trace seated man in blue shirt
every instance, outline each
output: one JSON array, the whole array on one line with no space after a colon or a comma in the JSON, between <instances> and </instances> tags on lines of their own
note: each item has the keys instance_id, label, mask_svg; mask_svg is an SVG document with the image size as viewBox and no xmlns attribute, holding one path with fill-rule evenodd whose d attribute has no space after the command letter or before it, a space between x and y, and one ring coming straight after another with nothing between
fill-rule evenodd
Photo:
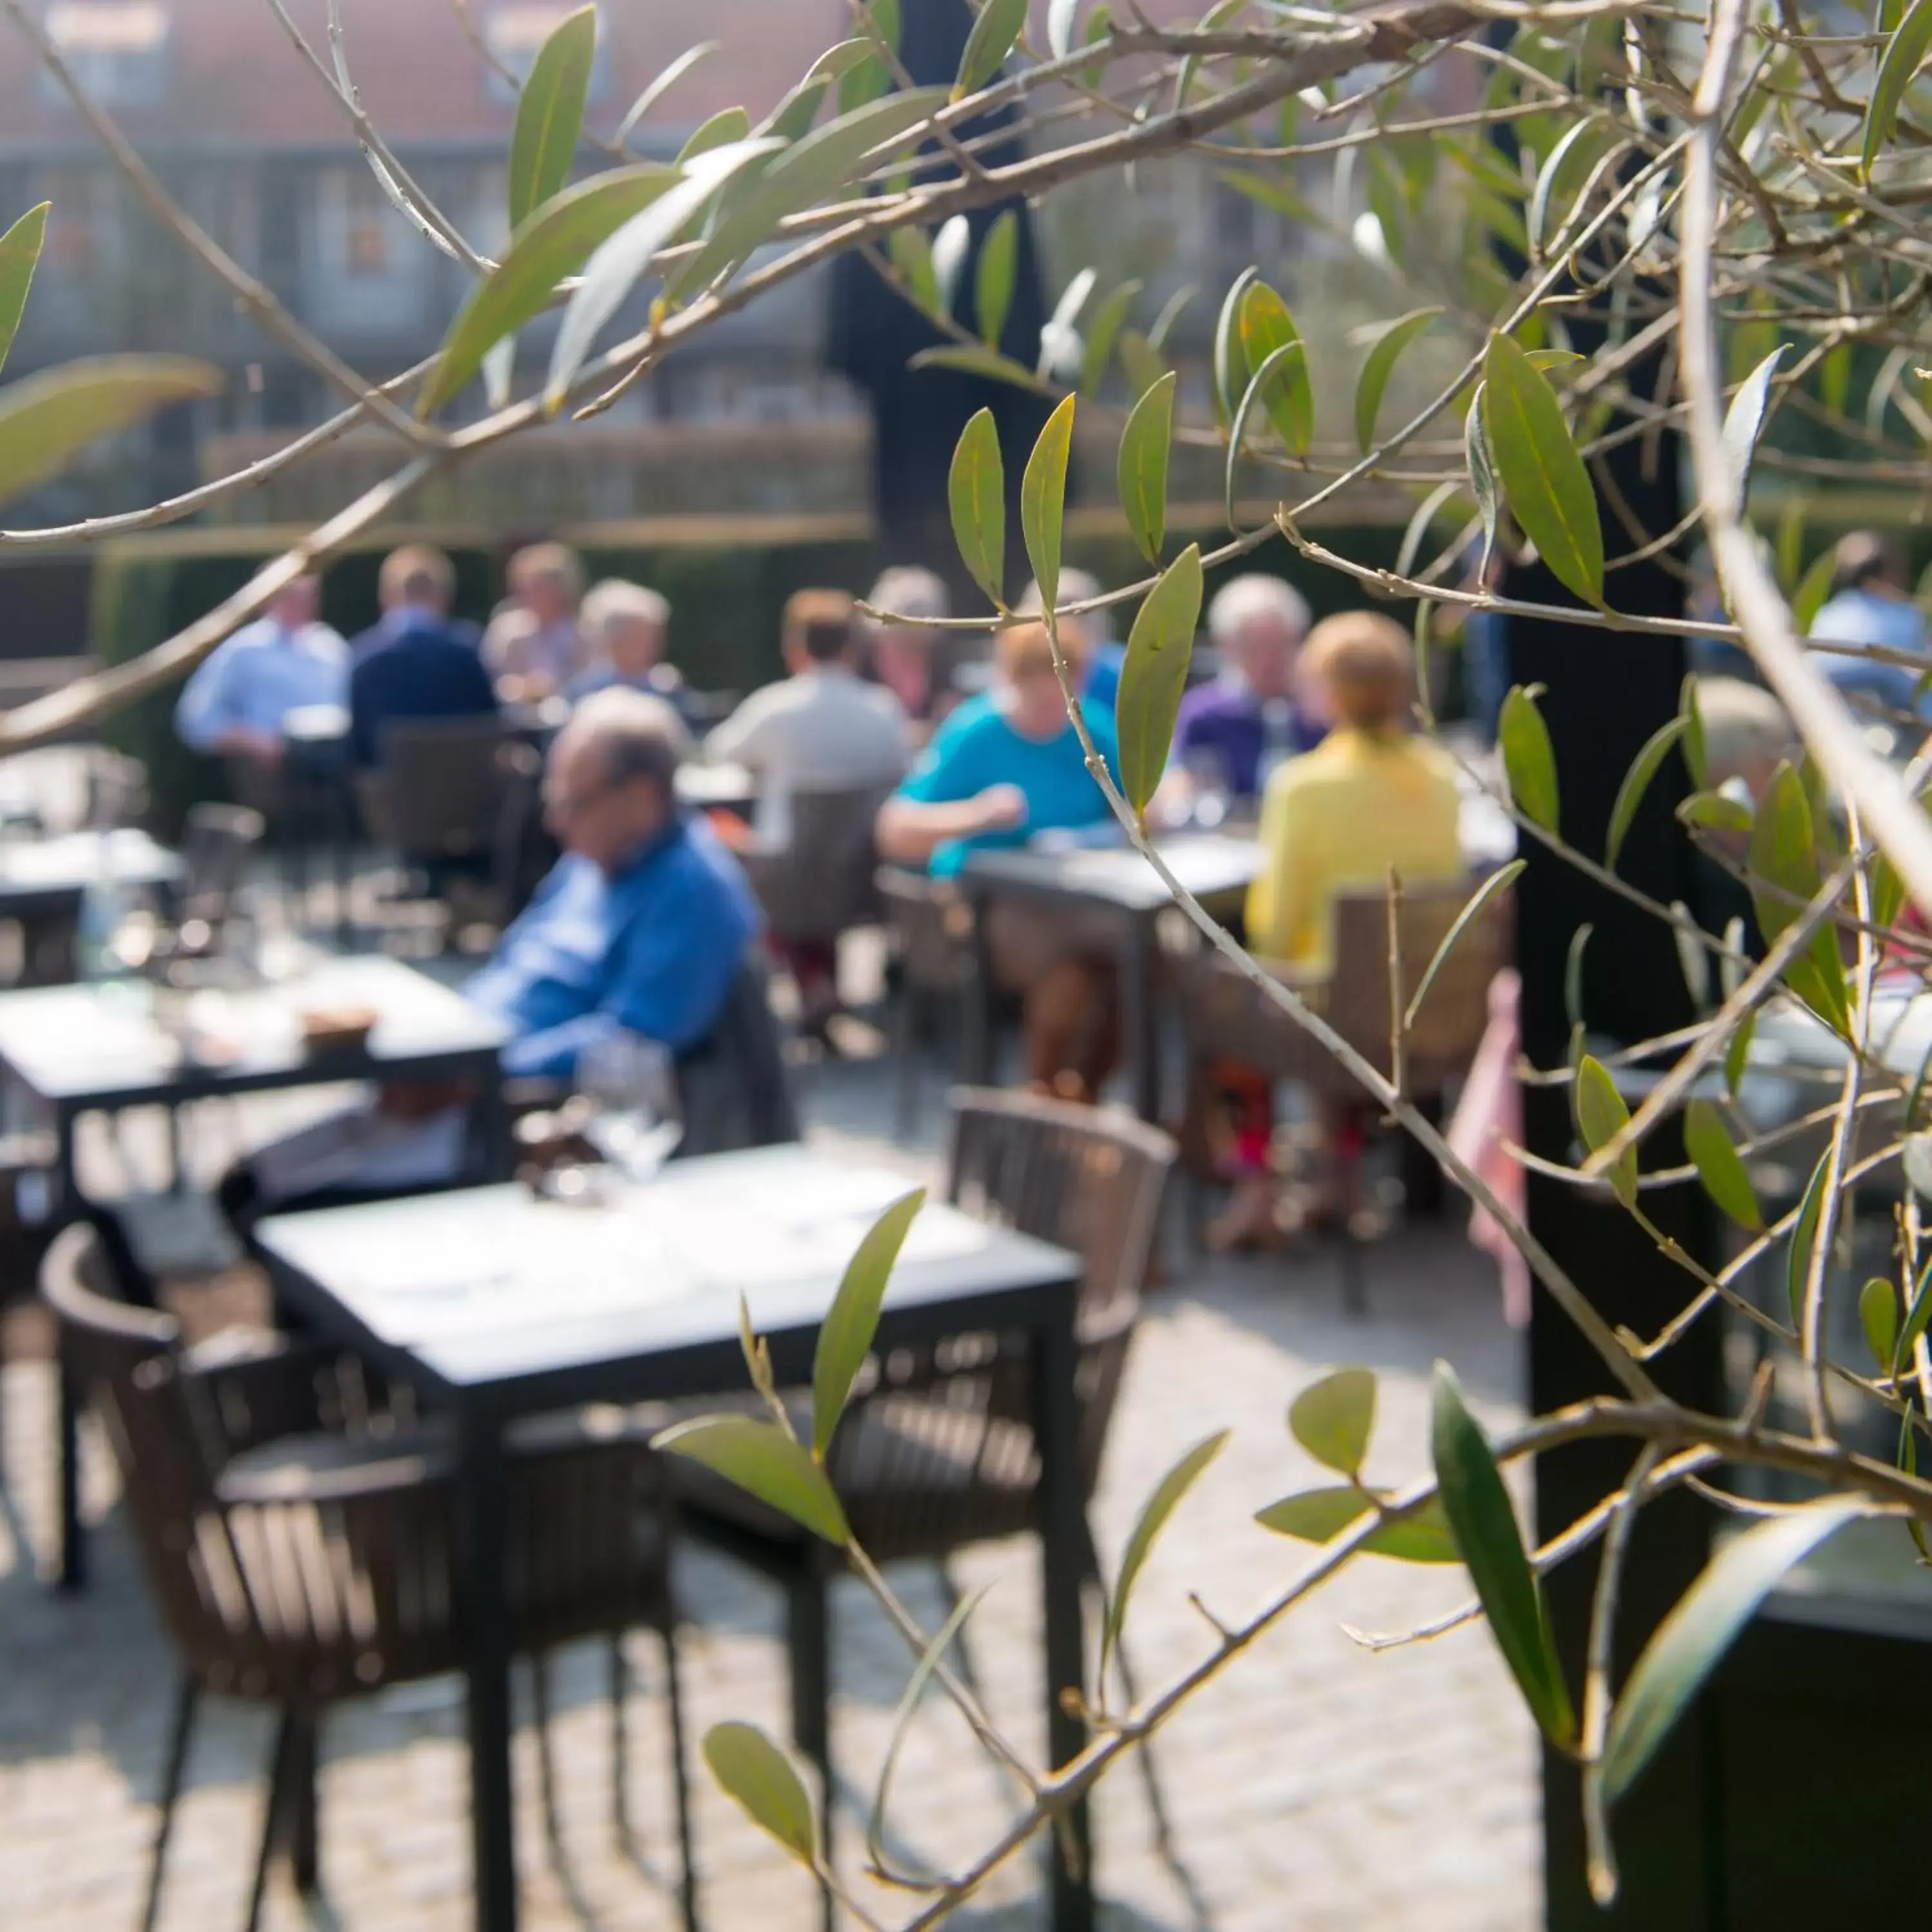
<instances>
[{"instance_id":1,"label":"seated man in blue shirt","mask_svg":"<svg viewBox=\"0 0 1932 1932\"><path fill-rule=\"evenodd\" d=\"M318 584L314 576L302 576L288 585L273 598L265 615L239 629L214 650L189 679L177 704L175 721L180 738L194 749L212 754L242 758L266 768L278 764L283 753L284 722L291 712L306 706L343 704L348 665L348 650L337 632L317 620Z\"/></svg>"},{"instance_id":2,"label":"seated man in blue shirt","mask_svg":"<svg viewBox=\"0 0 1932 1932\"><path fill-rule=\"evenodd\" d=\"M475 627L453 622L447 615L454 588L454 569L447 555L428 545L410 544L388 554L380 568L378 590L383 614L377 624L353 640L348 690L352 754L358 768L371 770L382 763L383 730L391 722L495 715L496 696L479 655Z\"/></svg>"},{"instance_id":3,"label":"seated man in blue shirt","mask_svg":"<svg viewBox=\"0 0 1932 1932\"><path fill-rule=\"evenodd\" d=\"M756 902L741 869L701 819L686 816L675 803L675 774L687 737L668 705L644 694L614 689L586 698L552 746L544 789L548 818L566 851L527 909L504 934L491 962L463 988L466 998L506 1022L512 1034L501 1057L506 1075L571 1079L586 1048L622 1032L644 1036L682 1056L702 1046L716 1028L760 926ZM386 1090L376 1102L328 1119L260 1150L223 1184L220 1197L231 1219L243 1226L258 1212L333 1195L398 1192L446 1184L461 1173L469 1121L462 1096L446 1088L417 1085Z\"/></svg>"}]
</instances>

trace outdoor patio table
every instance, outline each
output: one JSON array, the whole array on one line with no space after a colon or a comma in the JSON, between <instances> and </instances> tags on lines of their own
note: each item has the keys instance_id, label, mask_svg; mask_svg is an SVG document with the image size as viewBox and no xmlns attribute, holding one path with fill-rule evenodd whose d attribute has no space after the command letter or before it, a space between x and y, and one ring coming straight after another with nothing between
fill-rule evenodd
<instances>
[{"instance_id":1,"label":"outdoor patio table","mask_svg":"<svg viewBox=\"0 0 1932 1932\"><path fill-rule=\"evenodd\" d=\"M1156 920L1172 902L1167 887L1144 856L1125 844L1052 848L1036 845L970 854L959 877L962 889L976 904L1000 895L1113 915L1120 930L1122 1018L1135 1108L1142 1119L1156 1123L1160 1118L1159 1034L1154 986ZM1218 919L1238 915L1249 886L1261 869L1262 848L1251 834L1190 833L1159 840L1158 850L1180 884ZM1459 833L1472 872L1492 872L1514 854L1514 825L1492 800L1473 790L1462 799ZM991 1075L993 986L982 919L975 919L976 992L970 1006L964 1078L983 1084Z\"/></svg>"},{"instance_id":2,"label":"outdoor patio table","mask_svg":"<svg viewBox=\"0 0 1932 1932\"><path fill-rule=\"evenodd\" d=\"M1119 929L1123 1032L1130 1067L1134 1107L1142 1118L1154 1123L1160 1118L1159 1039L1154 985L1157 916L1172 902L1168 887L1144 856L1126 846L1055 849L1034 847L973 852L960 874L960 884L979 912L987 898L1018 897L1048 908L1111 914ZM1210 911L1222 916L1238 910L1261 862L1261 847L1252 839L1196 835L1161 841L1158 849L1174 877ZM983 916L974 921L977 969L969 1016L964 1076L968 1084L987 1084L991 1072L994 985Z\"/></svg>"},{"instance_id":3,"label":"outdoor patio table","mask_svg":"<svg viewBox=\"0 0 1932 1932\"><path fill-rule=\"evenodd\" d=\"M511 1777L509 1673L513 1642L503 1540L506 1428L518 1418L593 1402L632 1403L746 1389L737 1304L741 1289L783 1384L806 1382L817 1334L850 1254L872 1218L908 1186L904 1178L795 1145L674 1163L654 1181L590 1206L544 1200L514 1184L266 1218L256 1232L279 1298L316 1330L366 1355L447 1414L456 1432L459 1578L468 1611L468 1701L476 1928L508 1932L518 1923ZM1041 1468L1046 1712L1052 1760L1064 1763L1082 1748L1084 1731L1060 1696L1081 1682L1082 1505L1074 1378L1077 1257L946 1208L929 1204L913 1227L887 1294L878 1334L881 1348L928 1344L966 1330L1026 1331L1035 1348L1034 1426ZM1058 1932L1086 1932L1092 1921L1084 1811L1075 1823L1082 1856L1070 1871L1054 1849L1054 1923Z\"/></svg>"},{"instance_id":4,"label":"outdoor patio table","mask_svg":"<svg viewBox=\"0 0 1932 1932\"><path fill-rule=\"evenodd\" d=\"M74 1131L82 1114L144 1106L171 1108L196 1099L357 1080L461 1078L480 1082L486 1145L502 1145L499 1054L508 1035L504 1024L403 962L376 956L328 960L291 980L259 988L204 994L192 1052L158 1023L148 988L122 983L86 984L0 993L0 1074L51 1114L56 1148L52 1210L57 1219L74 1211ZM61 1392L58 1581L70 1589L85 1582L85 1548L79 1522L74 1393L64 1377ZM350 1051L310 1054L302 1039L298 1016L306 1009L369 1007L378 1017L366 1043Z\"/></svg>"},{"instance_id":5,"label":"outdoor patio table","mask_svg":"<svg viewBox=\"0 0 1932 1932\"><path fill-rule=\"evenodd\" d=\"M27 960L32 962L38 937L50 928L71 932L78 922L82 901L90 886L106 886L130 893L173 889L182 878L181 858L137 829L82 831L50 838L0 840L0 920L16 921L24 930Z\"/></svg>"}]
</instances>

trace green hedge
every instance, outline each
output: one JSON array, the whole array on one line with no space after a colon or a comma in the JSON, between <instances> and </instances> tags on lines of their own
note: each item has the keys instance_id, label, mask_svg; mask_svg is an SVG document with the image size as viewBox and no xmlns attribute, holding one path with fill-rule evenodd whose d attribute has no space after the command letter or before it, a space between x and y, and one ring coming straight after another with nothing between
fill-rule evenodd
<instances>
[{"instance_id":1,"label":"green hedge","mask_svg":"<svg viewBox=\"0 0 1932 1932\"><path fill-rule=\"evenodd\" d=\"M673 605L670 655L689 682L700 690L747 692L780 675L778 622L785 598L803 586L832 584L862 592L887 560L874 542L856 541L775 545L584 550L590 579L614 574L652 584ZM125 662L176 632L243 585L262 560L259 551L209 552L202 533L173 548L148 538L104 548L96 563L92 602L93 647L104 663ZM151 826L159 837L175 838L189 806L226 795L221 765L182 746L172 729L174 691L142 700L106 722L103 740L144 760L150 772ZM323 574L322 604L325 619L347 636L368 627L376 618L376 578L385 546L349 551L333 560ZM1345 575L1308 566L1276 542L1244 566L1277 569L1297 582L1318 615L1363 602L1360 587ZM482 622L502 595L502 557L495 550L454 548L458 614ZM1144 570L1125 536L1069 542L1067 558L1112 584L1138 577ZM1370 526L1324 532L1332 547L1360 562L1391 563L1400 532ZM1210 575L1209 592L1228 573Z\"/></svg>"}]
</instances>

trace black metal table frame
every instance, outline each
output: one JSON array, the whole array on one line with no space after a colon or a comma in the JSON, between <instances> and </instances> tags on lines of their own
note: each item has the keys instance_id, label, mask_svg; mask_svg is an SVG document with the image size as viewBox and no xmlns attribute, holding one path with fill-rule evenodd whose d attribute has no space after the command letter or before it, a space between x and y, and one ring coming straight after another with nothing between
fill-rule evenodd
<instances>
[{"instance_id":1,"label":"black metal table frame","mask_svg":"<svg viewBox=\"0 0 1932 1932\"><path fill-rule=\"evenodd\" d=\"M412 1349L376 1336L338 1298L275 1253L272 1222L256 1231L278 1301L298 1311L313 1330L362 1352L450 1414L458 1436L456 1476L460 1574L468 1615L468 1741L472 1784L472 1836L476 1932L514 1932L518 1923L511 1760L512 1626L507 1592L504 1431L515 1419L598 1402L644 1402L742 1387L746 1370L736 1331L608 1360L578 1363L470 1388L438 1378ZM1034 1429L1039 1454L1048 1755L1056 1766L1072 1760L1088 1742L1084 1725L1061 1694L1080 1690L1084 1671L1082 1554L1087 1539L1076 1390L1077 1278L1067 1277L884 1308L877 1335L880 1348L916 1346L978 1328L1029 1334L1035 1354ZM1048 1832L1054 1932L1090 1932L1094 1921L1090 1834L1084 1798L1067 1814L1074 1864L1070 1867L1058 1834ZM815 1322L767 1331L773 1370L782 1384L808 1383L818 1327Z\"/></svg>"},{"instance_id":2,"label":"black metal table frame","mask_svg":"<svg viewBox=\"0 0 1932 1932\"><path fill-rule=\"evenodd\" d=\"M56 1226L73 1215L80 1199L74 1171L75 1130L82 1114L158 1106L170 1112L196 1100L369 1079L477 1079L481 1084L476 1130L480 1144L500 1159L508 1143L498 1047L494 1045L416 1054L329 1056L259 1068L186 1064L167 1078L50 1098L41 1095L1 1055L0 1073L53 1109L56 1150L50 1208ZM56 1580L63 1591L76 1592L86 1586L86 1540L80 1519L77 1423L82 1400L62 1352L57 1398L58 1499Z\"/></svg>"}]
</instances>

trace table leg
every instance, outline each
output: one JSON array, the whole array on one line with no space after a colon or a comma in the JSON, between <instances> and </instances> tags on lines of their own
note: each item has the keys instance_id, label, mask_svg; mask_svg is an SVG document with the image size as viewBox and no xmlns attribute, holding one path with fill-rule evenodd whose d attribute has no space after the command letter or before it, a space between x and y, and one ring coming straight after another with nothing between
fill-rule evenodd
<instances>
[{"instance_id":1,"label":"table leg","mask_svg":"<svg viewBox=\"0 0 1932 1932\"><path fill-rule=\"evenodd\" d=\"M1155 928L1153 917L1135 917L1128 922L1121 978L1122 1028L1131 1067L1135 1111L1143 1120L1158 1124L1160 1108L1160 1042L1153 986Z\"/></svg>"},{"instance_id":2,"label":"table leg","mask_svg":"<svg viewBox=\"0 0 1932 1932\"><path fill-rule=\"evenodd\" d=\"M478 1932L514 1932L518 1919L511 1761L510 1674L512 1646L505 1528L507 1494L502 1436L494 1419L465 1414L460 1423L458 1575L469 1626L467 1729L470 1761L474 1923Z\"/></svg>"},{"instance_id":3,"label":"table leg","mask_svg":"<svg viewBox=\"0 0 1932 1932\"><path fill-rule=\"evenodd\" d=\"M57 1454L58 1489L58 1533L55 1568L58 1588L74 1593L86 1587L87 1551L80 1511L78 1423L82 1394L72 1372L64 1336L56 1343ZM74 1119L64 1114L57 1125L56 1159L50 1211L57 1225L64 1225L75 1213L76 1202L74 1168Z\"/></svg>"},{"instance_id":4,"label":"table leg","mask_svg":"<svg viewBox=\"0 0 1932 1932\"><path fill-rule=\"evenodd\" d=\"M1063 1693L1082 1689L1084 1664L1082 1585L1088 1538L1079 1450L1072 1298L1070 1293L1063 1310L1038 1336L1033 1418L1040 1456L1048 1762L1056 1768L1076 1758L1088 1742L1083 1720L1064 1707ZM1066 1820L1078 1868L1070 1868L1060 1834L1049 1835L1053 1932L1090 1932L1094 1918L1091 1843L1087 1804L1083 1799Z\"/></svg>"},{"instance_id":5,"label":"table leg","mask_svg":"<svg viewBox=\"0 0 1932 1932\"><path fill-rule=\"evenodd\" d=\"M968 1086L985 1086L992 1083L994 1023L994 990L991 949L986 928L988 905L983 899L970 902L972 915L971 940L974 968L967 994L962 1052L961 1079Z\"/></svg>"}]
</instances>

